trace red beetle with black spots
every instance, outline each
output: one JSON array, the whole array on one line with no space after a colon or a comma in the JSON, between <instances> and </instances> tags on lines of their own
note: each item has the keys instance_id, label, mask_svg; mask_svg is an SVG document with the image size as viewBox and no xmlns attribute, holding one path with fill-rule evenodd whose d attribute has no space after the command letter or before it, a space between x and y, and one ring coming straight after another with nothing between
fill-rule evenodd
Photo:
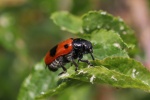
<instances>
[{"instance_id":1,"label":"red beetle with black spots","mask_svg":"<svg viewBox=\"0 0 150 100\"><path fill-rule=\"evenodd\" d=\"M70 38L66 40L62 42L61 42L55 46L46 54L45 58L45 62L46 66L50 69L49 70L53 71L57 71L59 67L60 68L64 69L63 70L63 72L59 74L61 74L67 72L67 70L64 66L65 64L70 62L76 66L75 71L79 70L78 69L78 64L73 60L78 59L78 63L79 61L83 62L87 63L87 64L92 66L92 65L88 60L84 60L82 59L84 54L88 54L89 53L94 61L94 59L92 52L93 54L92 44L91 42L81 38Z\"/></svg>"}]
</instances>

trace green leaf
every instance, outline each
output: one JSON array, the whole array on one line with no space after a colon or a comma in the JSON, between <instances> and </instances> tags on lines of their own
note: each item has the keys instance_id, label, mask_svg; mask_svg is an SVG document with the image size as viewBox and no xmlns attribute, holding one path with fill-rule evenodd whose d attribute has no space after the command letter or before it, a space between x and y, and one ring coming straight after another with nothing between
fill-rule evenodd
<instances>
[{"instance_id":1,"label":"green leaf","mask_svg":"<svg viewBox=\"0 0 150 100\"><path fill-rule=\"evenodd\" d=\"M114 87L127 88L137 88L148 91L150 90L150 86L147 84L138 79L134 78L131 77L124 74L118 72L114 70L110 70L103 66L96 66L93 68L86 68L82 70L83 73L75 75L72 75L71 78L86 82L90 82L92 84L108 84Z\"/></svg>"},{"instance_id":2,"label":"green leaf","mask_svg":"<svg viewBox=\"0 0 150 100\"><path fill-rule=\"evenodd\" d=\"M53 73L47 70L46 72L45 65L44 66L43 62L36 64L31 74L26 78L21 87L20 90L18 97L18 100L33 100L35 97L36 96L43 93L43 92L48 90L49 89L54 88L56 86L57 78L58 73L57 75L57 73Z\"/></svg>"},{"instance_id":3,"label":"green leaf","mask_svg":"<svg viewBox=\"0 0 150 100\"><path fill-rule=\"evenodd\" d=\"M124 42L120 37L120 36L113 31L108 31L104 29L100 30L92 32L92 34L89 34L91 35L87 37L87 34L79 35L86 39L91 41L93 45L94 57L98 59L103 59L107 57L113 56L117 56L128 57L128 55L126 51L127 48L128 50L128 47L126 43L124 43Z\"/></svg>"},{"instance_id":4,"label":"green leaf","mask_svg":"<svg viewBox=\"0 0 150 100\"><path fill-rule=\"evenodd\" d=\"M79 18L67 12L63 11L64 12L56 12L51 15L51 17L55 24L61 27L62 30L66 30L72 33L77 33L82 32L82 20Z\"/></svg>"},{"instance_id":5,"label":"green leaf","mask_svg":"<svg viewBox=\"0 0 150 100\"><path fill-rule=\"evenodd\" d=\"M91 33L95 30L103 29L112 30L119 34L120 34L121 37L126 40L127 38L125 37L129 37L132 33L132 35L134 34L133 30L132 30L125 24L121 18L117 18L111 15L106 12L102 11L90 11L90 12L84 15L83 18L83 29L85 32L86 33ZM124 42L131 43L130 41L126 41Z\"/></svg>"},{"instance_id":6,"label":"green leaf","mask_svg":"<svg viewBox=\"0 0 150 100\"><path fill-rule=\"evenodd\" d=\"M48 91L43 94L40 95L36 97L37 100L40 99L47 98L57 95L59 95L61 92L62 96L64 92L71 88L76 88L74 89L81 87L82 87L84 86L82 85L87 86L87 83L83 82L79 80L76 80L68 78L69 79L59 79L63 81L62 83L55 88Z\"/></svg>"},{"instance_id":7,"label":"green leaf","mask_svg":"<svg viewBox=\"0 0 150 100\"><path fill-rule=\"evenodd\" d=\"M113 15L106 13L108 12L102 11L91 11L89 12L82 17L83 23L82 28L83 26L84 33L91 33L96 30L100 30L103 29L115 31L115 33L118 33L125 42L126 43L128 44L131 49L128 50L128 51L130 55L131 56L135 56L139 51L139 49L137 43L137 39L135 38L134 31L125 24L121 18L112 16Z\"/></svg>"},{"instance_id":8,"label":"green leaf","mask_svg":"<svg viewBox=\"0 0 150 100\"><path fill-rule=\"evenodd\" d=\"M129 58L119 57L109 57L103 60L97 60L93 61L93 63L95 67L89 67L88 69L87 65L83 64L85 65L79 64L82 66L84 66L84 68L78 71L78 73L68 75L70 76L65 77L65 81L56 88L48 91L44 94L37 97L38 99L50 97L57 94L63 93L64 90L70 87L74 86L78 86L78 88L86 84L105 84L110 85L114 87L125 88L134 88L144 90L148 92L150 92L150 72L146 69L138 62L134 60Z\"/></svg>"},{"instance_id":9,"label":"green leaf","mask_svg":"<svg viewBox=\"0 0 150 100\"><path fill-rule=\"evenodd\" d=\"M139 62L135 60L130 58L114 57L113 58L109 57L110 58L107 58L99 62L97 62L97 65L101 65L100 64L106 67L111 70L114 70L118 72L129 76L136 79L140 80L144 83L150 86L150 72Z\"/></svg>"}]
</instances>

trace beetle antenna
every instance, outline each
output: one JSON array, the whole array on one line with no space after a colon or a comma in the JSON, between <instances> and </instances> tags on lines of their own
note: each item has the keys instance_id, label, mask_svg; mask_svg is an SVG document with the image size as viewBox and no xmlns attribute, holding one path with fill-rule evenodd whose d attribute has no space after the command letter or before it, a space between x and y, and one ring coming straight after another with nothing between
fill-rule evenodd
<instances>
[{"instance_id":1,"label":"beetle antenna","mask_svg":"<svg viewBox=\"0 0 150 100\"><path fill-rule=\"evenodd\" d=\"M95 59L92 53L90 53L93 60L95 60Z\"/></svg>"}]
</instances>

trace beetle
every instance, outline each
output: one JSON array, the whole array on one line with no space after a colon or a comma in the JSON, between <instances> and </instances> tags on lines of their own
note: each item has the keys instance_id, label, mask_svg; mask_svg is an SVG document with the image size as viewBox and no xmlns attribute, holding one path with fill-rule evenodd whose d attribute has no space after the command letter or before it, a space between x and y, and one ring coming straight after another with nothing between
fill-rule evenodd
<instances>
[{"instance_id":1,"label":"beetle","mask_svg":"<svg viewBox=\"0 0 150 100\"><path fill-rule=\"evenodd\" d=\"M82 59L84 54L90 54L93 60L94 60L92 44L91 42L81 38L70 38L66 40L61 42L48 51L46 55L44 61L45 59L45 63L49 70L54 72L58 70L58 68L62 68L63 70L64 71L59 74L60 75L67 72L67 70L64 66L65 64L70 62L75 65L75 71L79 70L78 69L78 65L75 61L75 59L78 59L78 63L80 60L80 62L84 62L91 66L93 65L87 60L84 60Z\"/></svg>"}]
</instances>

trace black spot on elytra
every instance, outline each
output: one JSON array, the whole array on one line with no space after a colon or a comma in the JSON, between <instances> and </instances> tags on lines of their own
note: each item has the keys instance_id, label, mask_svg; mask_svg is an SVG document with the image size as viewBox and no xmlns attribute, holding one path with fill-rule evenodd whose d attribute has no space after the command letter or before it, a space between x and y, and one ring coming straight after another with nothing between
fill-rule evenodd
<instances>
[{"instance_id":1,"label":"black spot on elytra","mask_svg":"<svg viewBox=\"0 0 150 100\"><path fill-rule=\"evenodd\" d=\"M53 56L51 57L55 56L57 47L59 46L57 45L53 47L50 51L50 56Z\"/></svg>"},{"instance_id":2,"label":"black spot on elytra","mask_svg":"<svg viewBox=\"0 0 150 100\"><path fill-rule=\"evenodd\" d=\"M67 49L68 48L68 44L65 44L64 47L65 48Z\"/></svg>"}]
</instances>

